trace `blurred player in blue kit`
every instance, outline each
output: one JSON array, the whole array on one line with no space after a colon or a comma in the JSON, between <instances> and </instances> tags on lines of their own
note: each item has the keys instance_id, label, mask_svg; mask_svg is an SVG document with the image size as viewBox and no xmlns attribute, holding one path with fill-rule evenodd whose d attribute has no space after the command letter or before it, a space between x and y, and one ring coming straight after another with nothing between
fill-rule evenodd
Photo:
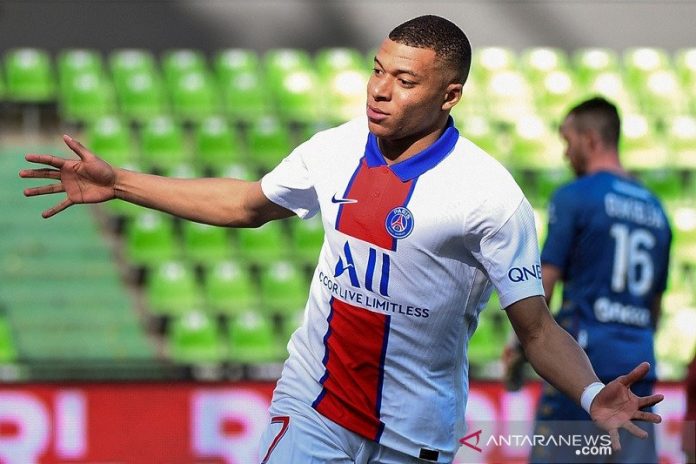
<instances>
[{"instance_id":1,"label":"blurred player in blue kit","mask_svg":"<svg viewBox=\"0 0 696 464\"><path fill-rule=\"evenodd\" d=\"M451 463L465 429L464 415L468 394L468 342L494 286L532 365L541 375L584 406L618 446L618 429L644 435L632 420L659 422L659 416L638 410L662 400L661 395L638 397L627 389L650 371L647 363L625 368L621 377L601 386L583 350L555 322L548 311L538 270L540 265L532 208L509 173L499 163L459 133L449 112L460 100L471 62L471 49L466 35L449 20L430 15L409 20L393 29L377 51L368 85L365 115L312 136L258 182L231 179L175 179L113 168L70 137L64 140L80 159L70 160L50 155L27 155L27 160L46 167L21 171L21 177L55 179L54 184L26 189L27 196L65 192L67 196L43 214L47 218L74 204L100 202L118 198L194 221L231 227L257 227L266 222L296 215L305 219L321 212L325 235L302 324L288 343L289 356L273 395L270 423L261 440L259 459L265 463ZM509 275L527 269L527 279L513 279Z\"/></svg>"},{"instance_id":2,"label":"blurred player in blue kit","mask_svg":"<svg viewBox=\"0 0 696 464\"><path fill-rule=\"evenodd\" d=\"M563 282L562 305L556 316L556 321L574 337L587 354L601 381L606 382L642 360L655 364L654 333L660 316L662 296L666 287L672 234L666 215L658 199L622 167L619 157L620 118L616 107L605 99L597 97L580 103L569 111L560 128L560 133L566 144L566 158L578 179L558 189L550 201L548 235L541 254L542 278L547 302L551 301L556 283ZM540 446L532 449L532 462L624 462L657 462L652 423L639 425L650 434L645 441L622 435L622 450L610 457L589 458L576 456L574 448ZM537 408L536 434L548 434L560 431L556 421L588 421L567 425L567 430L576 433L597 433L589 415L572 400L546 383ZM654 370L630 387L639 396L652 394L656 377Z\"/></svg>"}]
</instances>

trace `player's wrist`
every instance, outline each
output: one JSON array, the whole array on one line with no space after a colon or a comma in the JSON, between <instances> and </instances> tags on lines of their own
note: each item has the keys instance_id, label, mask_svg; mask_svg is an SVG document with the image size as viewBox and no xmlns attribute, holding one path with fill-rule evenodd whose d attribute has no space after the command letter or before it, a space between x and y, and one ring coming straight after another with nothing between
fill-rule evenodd
<instances>
[{"instance_id":1,"label":"player's wrist","mask_svg":"<svg viewBox=\"0 0 696 464\"><path fill-rule=\"evenodd\" d=\"M592 403L596 397L605 386L605 384L601 382L597 381L590 384L585 387L581 395L580 402L583 409L589 414Z\"/></svg>"}]
</instances>

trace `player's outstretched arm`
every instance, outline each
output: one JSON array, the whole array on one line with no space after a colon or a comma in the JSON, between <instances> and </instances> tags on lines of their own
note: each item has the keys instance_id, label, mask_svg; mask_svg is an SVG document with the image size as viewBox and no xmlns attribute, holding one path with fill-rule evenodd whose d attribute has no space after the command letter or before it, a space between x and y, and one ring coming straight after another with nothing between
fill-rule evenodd
<instances>
[{"instance_id":1,"label":"player's outstretched arm","mask_svg":"<svg viewBox=\"0 0 696 464\"><path fill-rule=\"evenodd\" d=\"M536 371L559 390L579 403L586 387L599 381L585 353L571 336L553 320L543 297L531 297L519 301L506 308L506 312L523 347L527 358ZM654 405L663 399L662 395L653 395L646 397L639 397L630 391L630 385L645 376L649 370L649 363L643 363L628 374L620 377L606 385L590 404L589 411L594 422L610 434L614 450L620 450L618 429L622 428L639 437L645 437L647 433L630 422L637 420L659 423L661 419L659 415L640 411L641 408Z\"/></svg>"},{"instance_id":2,"label":"player's outstretched arm","mask_svg":"<svg viewBox=\"0 0 696 464\"><path fill-rule=\"evenodd\" d=\"M234 179L203 178L199 179L177 179L130 171L113 167L92 153L77 141L66 135L64 139L67 146L77 155L79 159L67 159L50 155L27 154L26 158L29 162L46 165L41 168L20 170L20 177L51 179L59 182L25 190L25 196L33 196L65 192L66 196L54 206L43 212L43 216L48 218L75 204L102 202L117 198L142 206L163 211L187 219L214 225L238 227L254 227L273 219L277 219L291 216L292 212L268 200L261 190L260 182L251 182Z\"/></svg>"}]
</instances>

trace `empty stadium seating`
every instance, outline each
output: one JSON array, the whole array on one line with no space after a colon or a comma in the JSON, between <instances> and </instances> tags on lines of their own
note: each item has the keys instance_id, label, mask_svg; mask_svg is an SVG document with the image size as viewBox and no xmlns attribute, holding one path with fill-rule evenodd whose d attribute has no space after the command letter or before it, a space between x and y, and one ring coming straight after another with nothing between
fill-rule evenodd
<instances>
[{"instance_id":1,"label":"empty stadium seating","mask_svg":"<svg viewBox=\"0 0 696 464\"><path fill-rule=\"evenodd\" d=\"M0 190L16 195L0 197L3 233L0 256L0 363L57 357L69 359L153 359L158 355L150 335L164 344L166 357L177 363L248 363L277 361L284 356L283 347L302 315L311 269L323 241L322 219L280 221L255 229L227 230L184 221L117 201L95 211L124 221L114 241L105 241L106 232L95 227L90 209L74 209L47 225L35 226L44 201L16 198L22 186L14 177L22 161L16 153L1 153ZM86 146L112 163L133 169L184 177L203 175L257 179L317 130L361 114L371 59L359 50L337 47L318 50L314 55L300 49L275 49L262 53L251 49L229 48L208 54L192 49L172 49L158 55L144 48L114 50L106 54L84 49L66 49L54 55L39 49L8 49L0 61L0 102L23 103L57 102L62 121L80 125ZM666 200L675 233L675 262L668 297L673 306L659 330L658 354L669 367L684 363L683 348L696 340L680 328L693 322L696 292L696 47L670 52L645 46L622 51L593 47L571 51L548 47L532 47L520 51L499 47L478 47L462 101L452 112L459 130L510 169L534 205L540 238L545 235L545 209L552 191L571 178L556 129L568 106L595 93L617 100L623 116L622 155L627 167ZM484 312L468 352L473 364L494 363L510 328L493 299ZM126 269L146 269L146 277L136 285L136 300L128 293L126 272L115 265L122 258ZM163 333L148 332L151 318L168 318ZM49 246L41 240L46 233L57 240Z\"/></svg>"}]
</instances>

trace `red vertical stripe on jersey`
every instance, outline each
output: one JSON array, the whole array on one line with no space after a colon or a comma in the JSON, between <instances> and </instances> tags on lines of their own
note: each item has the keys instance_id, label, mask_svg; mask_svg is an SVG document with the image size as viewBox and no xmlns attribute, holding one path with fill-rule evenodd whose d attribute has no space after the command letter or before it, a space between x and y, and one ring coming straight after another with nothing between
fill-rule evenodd
<instances>
[{"instance_id":1,"label":"red vertical stripe on jersey","mask_svg":"<svg viewBox=\"0 0 696 464\"><path fill-rule=\"evenodd\" d=\"M349 430L371 440L379 440L383 427L380 417L381 395L384 371L384 357L387 345L390 316L369 311L335 299L331 303L332 309L329 318L329 329L325 338L326 352L324 363L327 371L322 379L323 390L313 405L321 414Z\"/></svg>"},{"instance_id":2,"label":"red vertical stripe on jersey","mask_svg":"<svg viewBox=\"0 0 696 464\"><path fill-rule=\"evenodd\" d=\"M385 222L388 214L396 207L405 206L409 198L414 180L403 182L392 172L387 165L369 168L364 157L344 197L357 201L353 203L345 204L341 206L337 223L337 230L351 236L365 241L386 249L395 250L396 240L386 230Z\"/></svg>"}]
</instances>

